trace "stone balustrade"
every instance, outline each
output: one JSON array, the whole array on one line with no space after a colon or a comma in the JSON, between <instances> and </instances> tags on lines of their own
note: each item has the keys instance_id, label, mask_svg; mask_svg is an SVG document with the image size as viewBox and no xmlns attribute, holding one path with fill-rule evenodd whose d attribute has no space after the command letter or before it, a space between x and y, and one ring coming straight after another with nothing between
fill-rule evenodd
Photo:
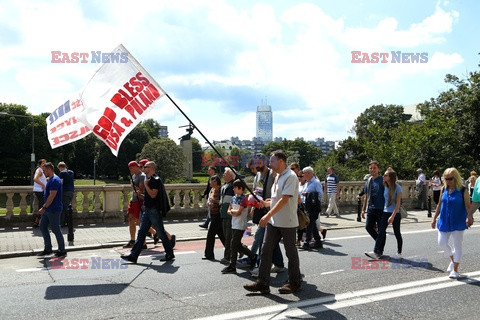
<instances>
[{"instance_id":1,"label":"stone balustrade","mask_svg":"<svg viewBox=\"0 0 480 320\"><path fill-rule=\"evenodd\" d=\"M111 184L107 185L76 186L72 204L75 222L80 223L118 222L124 220L132 190L130 185ZM166 190L170 197L171 210L168 214L168 219L188 218L204 218L207 212L206 199L201 199L206 184L166 184ZM29 224L33 221L31 212L32 186L0 186L0 198L6 199L4 207L0 204L0 226L16 226L24 224ZM356 209L358 195L363 188L365 182L357 181L340 181L340 187L341 191L337 203L341 209ZM409 210L416 202L415 181L400 181L403 189L403 203ZM33 209L34 213L38 212L38 205L34 199Z\"/></svg>"}]
</instances>

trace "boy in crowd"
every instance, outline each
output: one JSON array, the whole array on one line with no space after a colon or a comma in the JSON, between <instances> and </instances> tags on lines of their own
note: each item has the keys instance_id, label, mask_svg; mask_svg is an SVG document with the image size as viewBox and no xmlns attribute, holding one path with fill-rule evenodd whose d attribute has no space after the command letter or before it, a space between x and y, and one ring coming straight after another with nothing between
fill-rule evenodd
<instances>
[{"instance_id":1,"label":"boy in crowd","mask_svg":"<svg viewBox=\"0 0 480 320\"><path fill-rule=\"evenodd\" d=\"M238 179L233 182L233 190L235 194L231 200L227 213L232 216L231 222L232 226L231 252L230 257L230 264L221 271L225 274L230 273L236 273L236 264L238 252L241 252L250 258L250 265L252 269L256 264L257 257L247 247L242 244L241 240L247 226L248 214L248 199L245 194L244 191L246 187L244 181Z\"/></svg>"}]
</instances>

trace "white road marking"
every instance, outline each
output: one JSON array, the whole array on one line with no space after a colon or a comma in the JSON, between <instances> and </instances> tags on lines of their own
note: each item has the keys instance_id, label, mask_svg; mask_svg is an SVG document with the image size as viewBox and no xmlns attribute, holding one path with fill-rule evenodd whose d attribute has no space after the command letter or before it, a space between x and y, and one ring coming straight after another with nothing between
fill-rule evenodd
<instances>
[{"instance_id":1,"label":"white road marking","mask_svg":"<svg viewBox=\"0 0 480 320\"><path fill-rule=\"evenodd\" d=\"M326 275L336 273L345 271L343 269L339 269L339 270L330 271L321 273L320 275Z\"/></svg>"},{"instance_id":2,"label":"white road marking","mask_svg":"<svg viewBox=\"0 0 480 320\"><path fill-rule=\"evenodd\" d=\"M321 312L359 305L410 295L468 284L474 282L480 282L480 271L463 274L464 278L457 281L448 278L448 276L428 279L381 287L344 293L336 295L331 295L320 298L305 300L288 304L280 304L263 308L251 309L202 318L201 319L221 320L232 319L288 319L314 315Z\"/></svg>"},{"instance_id":3,"label":"white road marking","mask_svg":"<svg viewBox=\"0 0 480 320\"><path fill-rule=\"evenodd\" d=\"M21 269L17 269L16 272L30 272L45 271L50 269L42 267L38 267L36 268L31 268Z\"/></svg>"},{"instance_id":4,"label":"white road marking","mask_svg":"<svg viewBox=\"0 0 480 320\"><path fill-rule=\"evenodd\" d=\"M344 237L328 238L327 237L326 241L343 240L355 239L362 238L368 238L372 237L368 234L364 234L366 235L348 236ZM432 228L429 229L419 230L402 232L402 235L412 234L423 233L432 232L436 232L439 230L435 229L430 229ZM480 227L480 225L476 225L478 226L473 226L470 228L475 228ZM393 236L390 234L388 234L388 236Z\"/></svg>"}]
</instances>

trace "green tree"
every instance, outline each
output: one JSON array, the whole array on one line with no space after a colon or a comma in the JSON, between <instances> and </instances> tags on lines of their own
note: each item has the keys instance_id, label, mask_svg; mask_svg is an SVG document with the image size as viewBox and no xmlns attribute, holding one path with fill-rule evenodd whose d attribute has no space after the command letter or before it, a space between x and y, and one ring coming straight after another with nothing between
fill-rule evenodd
<instances>
[{"instance_id":1,"label":"green tree","mask_svg":"<svg viewBox=\"0 0 480 320\"><path fill-rule=\"evenodd\" d=\"M147 158L154 161L157 165L157 172L166 182L171 181L185 180L185 159L181 147L172 140L168 138L156 138L148 142L143 148L140 154L139 153L140 158Z\"/></svg>"},{"instance_id":2,"label":"green tree","mask_svg":"<svg viewBox=\"0 0 480 320\"><path fill-rule=\"evenodd\" d=\"M301 167L312 166L318 159L322 157L322 151L318 148L311 145L307 142L300 139L290 140L285 139L280 142L270 142L262 149L262 153L268 156L272 152L276 150L281 149L287 154L287 160L290 164L290 162L298 162Z\"/></svg>"}]
</instances>

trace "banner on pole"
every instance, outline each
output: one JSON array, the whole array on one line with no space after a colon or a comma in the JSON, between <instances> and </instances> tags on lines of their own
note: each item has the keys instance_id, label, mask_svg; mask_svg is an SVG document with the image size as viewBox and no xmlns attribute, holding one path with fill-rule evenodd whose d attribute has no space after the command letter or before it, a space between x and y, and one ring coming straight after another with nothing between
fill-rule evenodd
<instances>
[{"instance_id":1,"label":"banner on pole","mask_svg":"<svg viewBox=\"0 0 480 320\"><path fill-rule=\"evenodd\" d=\"M79 116L83 109L79 94L75 95L57 108L46 118L48 139L52 148L53 149L81 139L91 133L91 129L77 118Z\"/></svg>"},{"instance_id":2,"label":"banner on pole","mask_svg":"<svg viewBox=\"0 0 480 320\"><path fill-rule=\"evenodd\" d=\"M71 103L79 104L74 123L80 127L75 129L83 136L67 137L67 131L63 132L61 137L56 136L48 137L53 148L75 141L92 132L109 147L112 153L117 156L121 144L124 139L144 117L144 113L152 108L165 93L158 84L128 51L121 43L110 55L128 57L119 61L107 61L98 69L80 94L78 100L70 100L59 108L74 110ZM65 127L66 123L60 128L53 127L60 117L55 117L56 110L47 119L47 126L53 130L52 135ZM54 147L52 141L56 143ZM65 110L62 115L66 114Z\"/></svg>"}]
</instances>

